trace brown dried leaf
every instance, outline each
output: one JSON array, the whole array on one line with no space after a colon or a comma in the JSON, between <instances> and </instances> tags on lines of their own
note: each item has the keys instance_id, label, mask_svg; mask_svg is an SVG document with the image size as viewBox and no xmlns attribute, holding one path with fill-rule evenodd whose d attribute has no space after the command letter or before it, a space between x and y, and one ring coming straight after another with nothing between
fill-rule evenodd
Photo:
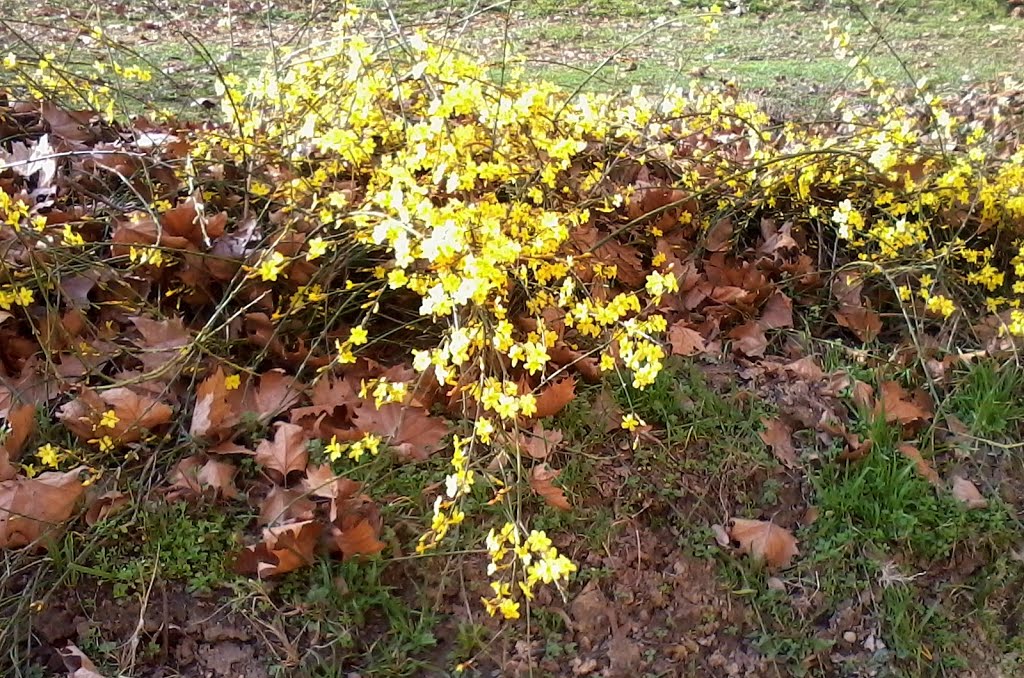
<instances>
[{"instance_id":1,"label":"brown dried leaf","mask_svg":"<svg viewBox=\"0 0 1024 678\"><path fill-rule=\"evenodd\" d=\"M532 433L527 433L522 435L523 447L530 457L535 459L542 460L554 452L563 439L561 432L554 430L550 431L546 431L538 421L533 427Z\"/></svg>"},{"instance_id":2,"label":"brown dried leaf","mask_svg":"<svg viewBox=\"0 0 1024 678\"><path fill-rule=\"evenodd\" d=\"M560 471L552 469L545 463L533 467L530 478L530 485L534 492L539 495L550 505L563 510L570 510L571 506L562 489L554 485L553 481L558 477Z\"/></svg>"},{"instance_id":3,"label":"brown dried leaf","mask_svg":"<svg viewBox=\"0 0 1024 678\"><path fill-rule=\"evenodd\" d=\"M131 496L115 490L107 492L92 500L87 509L85 515L85 520L88 526L92 526L110 517L129 504Z\"/></svg>"},{"instance_id":4,"label":"brown dried leaf","mask_svg":"<svg viewBox=\"0 0 1024 678\"><path fill-rule=\"evenodd\" d=\"M704 352L706 346L704 339L700 333L688 326L686 320L680 320L671 327L668 332L668 339L672 349L672 354L676 355L691 356Z\"/></svg>"},{"instance_id":5,"label":"brown dried leaf","mask_svg":"<svg viewBox=\"0 0 1024 678\"><path fill-rule=\"evenodd\" d=\"M309 466L306 470L306 476L302 482L303 488L312 496L334 500L344 500L356 494L361 488L361 483L336 475L328 463L318 466Z\"/></svg>"},{"instance_id":6,"label":"brown dried leaf","mask_svg":"<svg viewBox=\"0 0 1024 678\"><path fill-rule=\"evenodd\" d=\"M17 476L17 470L10 462L8 452L2 447L0 447L0 481L5 481Z\"/></svg>"},{"instance_id":7,"label":"brown dried leaf","mask_svg":"<svg viewBox=\"0 0 1024 678\"><path fill-rule=\"evenodd\" d=\"M180 356L182 351L192 340L191 334L185 327L181 318L171 318L161 321L139 316L129 319L142 336L142 342L135 342L140 349L135 355L143 364L146 371L153 371L161 369Z\"/></svg>"},{"instance_id":8,"label":"brown dried leaf","mask_svg":"<svg viewBox=\"0 0 1024 678\"><path fill-rule=\"evenodd\" d=\"M46 532L67 520L72 514L76 505L84 492L84 487L79 479L80 467L67 472L45 472L34 478L19 477L0 482L0 548L16 548L25 546L37 540Z\"/></svg>"},{"instance_id":9,"label":"brown dried leaf","mask_svg":"<svg viewBox=\"0 0 1024 678\"><path fill-rule=\"evenodd\" d=\"M852 391L852 398L859 409L866 412L872 409L874 401L874 390L868 383L857 380L854 380Z\"/></svg>"},{"instance_id":10,"label":"brown dried leaf","mask_svg":"<svg viewBox=\"0 0 1024 678\"><path fill-rule=\"evenodd\" d=\"M268 525L308 521L314 518L315 503L309 499L309 494L303 491L274 486L262 502L259 518L259 525Z\"/></svg>"},{"instance_id":11,"label":"brown dried leaf","mask_svg":"<svg viewBox=\"0 0 1024 678\"><path fill-rule=\"evenodd\" d=\"M768 300L765 304L762 310L762 316L759 322L764 329L778 329L792 327L793 325L792 302L790 298L780 291L776 291Z\"/></svg>"},{"instance_id":12,"label":"brown dried leaf","mask_svg":"<svg viewBox=\"0 0 1024 678\"><path fill-rule=\"evenodd\" d=\"M918 473L933 485L938 486L941 482L938 474L930 464L924 458L916 447L910 444L904 444L899 446L899 451L906 457L914 462Z\"/></svg>"},{"instance_id":13,"label":"brown dried leaf","mask_svg":"<svg viewBox=\"0 0 1024 678\"><path fill-rule=\"evenodd\" d=\"M953 476L952 493L954 497L965 504L970 509L981 509L988 507L988 502L977 488L973 482L959 475Z\"/></svg>"},{"instance_id":14,"label":"brown dried leaf","mask_svg":"<svg viewBox=\"0 0 1024 678\"><path fill-rule=\"evenodd\" d=\"M880 316L873 310L860 306L846 306L832 313L840 325L849 329L863 342L870 342L881 332L882 324Z\"/></svg>"},{"instance_id":15,"label":"brown dried leaf","mask_svg":"<svg viewBox=\"0 0 1024 678\"><path fill-rule=\"evenodd\" d=\"M170 422L173 414L171 407L145 395L141 395L128 388L114 388L100 393L101 400L113 409L119 421L107 434L121 442L133 442L141 439L146 431L151 431Z\"/></svg>"},{"instance_id":16,"label":"brown dried leaf","mask_svg":"<svg viewBox=\"0 0 1024 678\"><path fill-rule=\"evenodd\" d=\"M239 496L233 481L238 469L232 464L211 459L204 462L198 456L194 455L183 459L176 464L169 477L172 488L169 495L173 498L196 497L209 493L215 496L222 496L235 499Z\"/></svg>"},{"instance_id":17,"label":"brown dried leaf","mask_svg":"<svg viewBox=\"0 0 1024 678\"><path fill-rule=\"evenodd\" d=\"M275 369L264 373L260 378L258 387L256 388L254 400L255 411L262 421L268 420L293 406L301 397L303 389L302 385L292 377L285 374L283 370Z\"/></svg>"},{"instance_id":18,"label":"brown dried leaf","mask_svg":"<svg viewBox=\"0 0 1024 678\"><path fill-rule=\"evenodd\" d=\"M874 410L876 414L883 413L887 422L898 422L902 424L908 424L918 421L927 421L932 415L929 403L923 402L921 397L911 397L899 383L893 381L889 381L882 384L879 398L875 405Z\"/></svg>"},{"instance_id":19,"label":"brown dried leaf","mask_svg":"<svg viewBox=\"0 0 1024 678\"><path fill-rule=\"evenodd\" d=\"M74 644L70 644L58 650L63 663L68 672L67 678L105 678L98 670L94 663Z\"/></svg>"},{"instance_id":20,"label":"brown dried leaf","mask_svg":"<svg viewBox=\"0 0 1024 678\"><path fill-rule=\"evenodd\" d=\"M448 430L444 420L429 416L422 408L412 407L396 404L384 404L378 409L371 402L356 408L354 420L357 428L364 433L373 433L383 437L388 444L396 448L402 458L407 461L424 461L439 447Z\"/></svg>"},{"instance_id":21,"label":"brown dried leaf","mask_svg":"<svg viewBox=\"0 0 1024 678\"><path fill-rule=\"evenodd\" d=\"M234 569L241 574L254 575L262 578L290 572L305 566L312 564L322 525L314 521L304 521L287 525L265 528L263 534L263 541L245 549L235 558Z\"/></svg>"},{"instance_id":22,"label":"brown dried leaf","mask_svg":"<svg viewBox=\"0 0 1024 678\"><path fill-rule=\"evenodd\" d=\"M798 555L797 541L789 530L778 526L769 521L740 519L731 519L729 526L729 536L738 543L740 552L750 555L754 560L763 561L770 567L775 568L788 566L794 556Z\"/></svg>"},{"instance_id":23,"label":"brown dried leaf","mask_svg":"<svg viewBox=\"0 0 1024 678\"><path fill-rule=\"evenodd\" d=\"M308 439L302 427L284 422L277 422L275 426L274 440L264 440L260 442L255 451L255 461L265 468L276 481L283 484L290 473L304 471L308 462Z\"/></svg>"},{"instance_id":24,"label":"brown dried leaf","mask_svg":"<svg viewBox=\"0 0 1024 678\"><path fill-rule=\"evenodd\" d=\"M728 337L735 339L734 348L738 350L749 357L762 357L767 347L767 341L763 329L758 322L751 321L737 327L730 331Z\"/></svg>"},{"instance_id":25,"label":"brown dried leaf","mask_svg":"<svg viewBox=\"0 0 1024 678\"><path fill-rule=\"evenodd\" d=\"M9 461L16 461L20 456L25 444L35 431L36 425L35 419L36 409L35 404L25 404L10 408L5 418L10 430L0 449L4 451ZM3 479L3 470L0 468L0 479ZM1 468L4 461L0 460Z\"/></svg>"},{"instance_id":26,"label":"brown dried leaf","mask_svg":"<svg viewBox=\"0 0 1024 678\"><path fill-rule=\"evenodd\" d=\"M765 431L758 433L764 443L770 447L778 460L786 467L792 469L799 466L798 458L793 444L791 428L779 419L769 421L766 417L761 419L762 423L765 427Z\"/></svg>"},{"instance_id":27,"label":"brown dried leaf","mask_svg":"<svg viewBox=\"0 0 1024 678\"><path fill-rule=\"evenodd\" d=\"M222 369L218 367L216 371L200 383L196 391L196 399L189 433L194 437L216 437L223 433L238 421L238 414L231 406L228 401L228 392L225 381L225 375Z\"/></svg>"},{"instance_id":28,"label":"brown dried leaf","mask_svg":"<svg viewBox=\"0 0 1024 678\"><path fill-rule=\"evenodd\" d=\"M358 555L374 555L381 552L385 547L385 543L379 540L379 530L375 529L369 519L361 519L352 526L339 529L335 534L335 541L342 555L344 561Z\"/></svg>"},{"instance_id":29,"label":"brown dried leaf","mask_svg":"<svg viewBox=\"0 0 1024 678\"><path fill-rule=\"evenodd\" d=\"M572 376L566 376L550 384L536 396L536 404L537 410L533 417L542 418L555 415L559 412L574 398L576 381Z\"/></svg>"}]
</instances>

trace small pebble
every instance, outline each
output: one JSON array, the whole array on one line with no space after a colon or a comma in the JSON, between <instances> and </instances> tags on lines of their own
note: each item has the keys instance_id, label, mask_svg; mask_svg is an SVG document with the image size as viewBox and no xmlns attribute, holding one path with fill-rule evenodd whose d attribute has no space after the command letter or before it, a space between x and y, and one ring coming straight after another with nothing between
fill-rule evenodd
<instances>
[{"instance_id":1,"label":"small pebble","mask_svg":"<svg viewBox=\"0 0 1024 678\"><path fill-rule=\"evenodd\" d=\"M844 641L851 644L857 642L857 636L855 632L851 631L847 631L843 633L843 637Z\"/></svg>"}]
</instances>

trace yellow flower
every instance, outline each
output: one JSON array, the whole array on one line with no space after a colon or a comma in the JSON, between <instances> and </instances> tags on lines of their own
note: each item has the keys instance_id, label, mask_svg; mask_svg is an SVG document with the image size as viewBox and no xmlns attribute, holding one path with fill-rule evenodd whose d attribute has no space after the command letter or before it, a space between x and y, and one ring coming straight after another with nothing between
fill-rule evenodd
<instances>
[{"instance_id":1,"label":"yellow flower","mask_svg":"<svg viewBox=\"0 0 1024 678\"><path fill-rule=\"evenodd\" d=\"M368 340L368 334L366 329L360 325L352 328L348 342L354 346L364 345Z\"/></svg>"},{"instance_id":2,"label":"yellow flower","mask_svg":"<svg viewBox=\"0 0 1024 678\"><path fill-rule=\"evenodd\" d=\"M626 430L631 432L638 428L638 427L646 425L643 419L639 418L634 413L629 413L622 418L621 427Z\"/></svg>"},{"instance_id":3,"label":"yellow flower","mask_svg":"<svg viewBox=\"0 0 1024 678\"><path fill-rule=\"evenodd\" d=\"M343 450L342 446L338 441L336 436L333 436L329 444L325 446L325 452L331 461L335 461L343 456Z\"/></svg>"},{"instance_id":4,"label":"yellow flower","mask_svg":"<svg viewBox=\"0 0 1024 678\"><path fill-rule=\"evenodd\" d=\"M491 436L495 429L490 419L486 417L479 417L474 424L474 434L482 443L491 443Z\"/></svg>"},{"instance_id":5,"label":"yellow flower","mask_svg":"<svg viewBox=\"0 0 1024 678\"><path fill-rule=\"evenodd\" d=\"M36 454L42 464L52 468L56 468L58 467L62 450L48 443L38 448Z\"/></svg>"},{"instance_id":6,"label":"yellow flower","mask_svg":"<svg viewBox=\"0 0 1024 678\"><path fill-rule=\"evenodd\" d=\"M108 410L103 413L97 428L105 428L114 429L119 422L119 418L114 410Z\"/></svg>"},{"instance_id":7,"label":"yellow flower","mask_svg":"<svg viewBox=\"0 0 1024 678\"><path fill-rule=\"evenodd\" d=\"M307 241L308 249L306 256L306 261L312 261L324 255L330 247L330 244L321 237L315 237Z\"/></svg>"},{"instance_id":8,"label":"yellow flower","mask_svg":"<svg viewBox=\"0 0 1024 678\"><path fill-rule=\"evenodd\" d=\"M276 281L279 275L282 271L285 265L285 258L281 253L275 251L260 264L258 268L258 274L263 281Z\"/></svg>"},{"instance_id":9,"label":"yellow flower","mask_svg":"<svg viewBox=\"0 0 1024 678\"><path fill-rule=\"evenodd\" d=\"M241 380L240 375L236 374L232 374L225 377L224 384L226 390L234 390L240 387Z\"/></svg>"},{"instance_id":10,"label":"yellow flower","mask_svg":"<svg viewBox=\"0 0 1024 678\"><path fill-rule=\"evenodd\" d=\"M505 619L518 619L520 616L519 609L521 605L510 598L503 598L497 607Z\"/></svg>"}]
</instances>

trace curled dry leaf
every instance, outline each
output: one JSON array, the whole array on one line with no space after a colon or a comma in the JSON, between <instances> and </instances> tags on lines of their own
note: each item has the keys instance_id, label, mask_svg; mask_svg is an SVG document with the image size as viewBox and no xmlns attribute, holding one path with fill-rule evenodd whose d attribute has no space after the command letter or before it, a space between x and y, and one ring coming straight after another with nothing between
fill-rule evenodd
<instances>
[{"instance_id":1,"label":"curled dry leaf","mask_svg":"<svg viewBox=\"0 0 1024 678\"><path fill-rule=\"evenodd\" d=\"M866 412L872 409L874 401L874 390L868 383L858 380L854 380L852 388L852 397L854 402L862 411Z\"/></svg>"},{"instance_id":2,"label":"curled dry leaf","mask_svg":"<svg viewBox=\"0 0 1024 678\"><path fill-rule=\"evenodd\" d=\"M130 496L124 493L114 490L105 493L97 497L88 504L85 515L85 520L88 526L92 526L107 519L128 505L130 500Z\"/></svg>"},{"instance_id":3,"label":"curled dry leaf","mask_svg":"<svg viewBox=\"0 0 1024 678\"><path fill-rule=\"evenodd\" d=\"M792 431L789 426L779 419L769 421L767 418L762 418L762 423L766 429L759 434L763 442L770 447L778 460L785 466L791 469L800 466L792 438Z\"/></svg>"},{"instance_id":4,"label":"curled dry leaf","mask_svg":"<svg viewBox=\"0 0 1024 678\"><path fill-rule=\"evenodd\" d=\"M74 644L70 644L58 650L64 665L68 672L67 678L105 678L99 671L93 662L89 659L87 655Z\"/></svg>"},{"instance_id":5,"label":"curled dry leaf","mask_svg":"<svg viewBox=\"0 0 1024 678\"><path fill-rule=\"evenodd\" d=\"M298 401L302 394L303 386L294 378L285 374L283 370L275 369L262 374L254 394L254 410L261 420L265 421L290 408Z\"/></svg>"},{"instance_id":6,"label":"curled dry leaf","mask_svg":"<svg viewBox=\"0 0 1024 678\"><path fill-rule=\"evenodd\" d=\"M234 568L238 573L262 578L287 573L313 563L316 546L323 526L314 521L303 521L264 529L262 542L245 549L235 557Z\"/></svg>"},{"instance_id":7,"label":"curled dry leaf","mask_svg":"<svg viewBox=\"0 0 1024 678\"><path fill-rule=\"evenodd\" d=\"M575 396L575 379L569 375L551 383L536 396L536 405L537 409L534 418L542 418L555 415L563 409Z\"/></svg>"},{"instance_id":8,"label":"curled dry leaf","mask_svg":"<svg viewBox=\"0 0 1024 678\"><path fill-rule=\"evenodd\" d=\"M717 543L722 547L728 547L731 545L732 541L726 529L721 524L712 524L711 529Z\"/></svg>"},{"instance_id":9,"label":"curled dry leaf","mask_svg":"<svg viewBox=\"0 0 1024 678\"><path fill-rule=\"evenodd\" d=\"M222 369L218 367L216 371L201 382L196 390L196 397L190 429L190 434L194 437L217 437L233 426L239 419L239 414L229 401L229 392L226 385L225 375Z\"/></svg>"},{"instance_id":10,"label":"curled dry leaf","mask_svg":"<svg viewBox=\"0 0 1024 678\"><path fill-rule=\"evenodd\" d=\"M67 472L47 472L33 478L20 477L0 482L0 548L17 548L33 543L47 531L66 521L73 513L76 505L85 491L79 478L81 467Z\"/></svg>"},{"instance_id":11,"label":"curled dry leaf","mask_svg":"<svg viewBox=\"0 0 1024 678\"><path fill-rule=\"evenodd\" d=\"M797 541L790 531L769 521L741 519L737 518L729 522L729 537L738 543L740 552L750 555L753 559L765 562L770 568L787 567L794 556L798 555Z\"/></svg>"},{"instance_id":12,"label":"curled dry leaf","mask_svg":"<svg viewBox=\"0 0 1024 678\"><path fill-rule=\"evenodd\" d=\"M563 510L570 510L571 506L562 489L554 485L553 481L559 476L560 471L552 469L545 463L533 467L530 477L530 485L534 492L540 496L550 505Z\"/></svg>"},{"instance_id":13,"label":"curled dry leaf","mask_svg":"<svg viewBox=\"0 0 1024 678\"><path fill-rule=\"evenodd\" d=\"M283 484L290 473L305 471L308 461L308 439L302 427L284 422L278 422L275 426L274 440L262 440L255 450L255 460L269 472L276 481Z\"/></svg>"},{"instance_id":14,"label":"curled dry leaf","mask_svg":"<svg viewBox=\"0 0 1024 678\"><path fill-rule=\"evenodd\" d=\"M959 475L953 476L952 493L957 500L962 502L970 509L981 509L988 507L988 502L977 488L973 482Z\"/></svg>"},{"instance_id":15,"label":"curled dry leaf","mask_svg":"<svg viewBox=\"0 0 1024 678\"><path fill-rule=\"evenodd\" d=\"M765 304L762 310L762 316L759 322L764 329L779 329L793 327L792 301L789 297L780 291L776 291L768 300Z\"/></svg>"}]
</instances>

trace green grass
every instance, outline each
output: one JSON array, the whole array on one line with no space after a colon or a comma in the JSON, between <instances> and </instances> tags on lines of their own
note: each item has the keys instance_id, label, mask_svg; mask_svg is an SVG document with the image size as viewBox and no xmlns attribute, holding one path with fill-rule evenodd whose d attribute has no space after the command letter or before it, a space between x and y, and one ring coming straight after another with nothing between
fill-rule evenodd
<instances>
[{"instance_id":1,"label":"green grass","mask_svg":"<svg viewBox=\"0 0 1024 678\"><path fill-rule=\"evenodd\" d=\"M1015 436L1024 420L1024 368L1012 363L1002 365L989 361L983 361L972 365L959 375L958 383L946 404L946 408L961 420L970 430L973 435L983 438L1001 438L1007 435Z\"/></svg>"},{"instance_id":2,"label":"green grass","mask_svg":"<svg viewBox=\"0 0 1024 678\"><path fill-rule=\"evenodd\" d=\"M864 607L859 616L876 626L887 649L879 669L896 670L896 675L938 675L968 667L977 619L987 617L991 647L1007 649L1013 642L989 605L1005 605L1001 598L1013 576L1008 576L1003 554L1022 537L1021 524L1007 505L995 498L987 509L969 512L944 489L937 490L917 474L913 463L899 452L900 433L880 419L867 419L859 430L874 443L866 458L848 464L825 458L820 466L807 470L812 493L808 500L818 510L818 520L796 532L802 554L791 569L777 575L798 591L812 584L817 599L811 616L794 606L793 594L769 589L766 582L770 573L735 558L718 557L722 578L753 609L759 624L752 637L761 651L797 674L837 649L813 619L827 619L852 600ZM963 559L986 563L957 584L949 580L949 573Z\"/></svg>"},{"instance_id":3,"label":"green grass","mask_svg":"<svg viewBox=\"0 0 1024 678\"><path fill-rule=\"evenodd\" d=\"M236 516L225 510L202 512L184 503L167 504L160 501L143 506L138 510L124 510L99 523L88 533L68 533L56 557L58 569L66 568L69 573L68 586L77 587L83 575L99 582L111 584L114 598L122 598L143 591L156 576L165 581L183 583L191 592L206 592L230 582L234 577L227 569L227 555L238 548L240 531L248 516Z\"/></svg>"}]
</instances>

